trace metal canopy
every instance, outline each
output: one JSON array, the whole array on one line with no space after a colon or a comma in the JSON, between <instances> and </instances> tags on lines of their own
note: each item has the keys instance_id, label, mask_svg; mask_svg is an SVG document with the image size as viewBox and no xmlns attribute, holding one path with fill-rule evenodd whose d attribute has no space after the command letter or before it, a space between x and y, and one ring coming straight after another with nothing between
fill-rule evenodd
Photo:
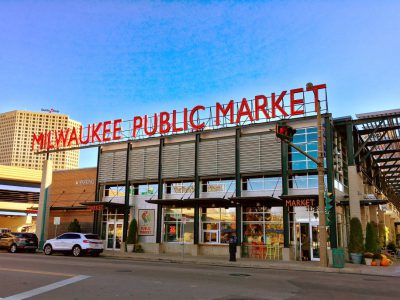
<instances>
[{"instance_id":1,"label":"metal canopy","mask_svg":"<svg viewBox=\"0 0 400 300\"><path fill-rule=\"evenodd\" d=\"M397 109L356 115L357 119L352 121L356 129L356 135L359 141L355 141L355 157L357 164L370 183L376 186L388 197L390 202L394 203L400 210L400 109Z\"/></svg>"},{"instance_id":2,"label":"metal canopy","mask_svg":"<svg viewBox=\"0 0 400 300\"><path fill-rule=\"evenodd\" d=\"M235 206L228 199L222 198L191 198L189 199L164 199L144 200L148 203L155 204L160 204L164 206L168 206L180 208L186 208L193 207L197 204L203 207L230 207Z\"/></svg>"}]
</instances>

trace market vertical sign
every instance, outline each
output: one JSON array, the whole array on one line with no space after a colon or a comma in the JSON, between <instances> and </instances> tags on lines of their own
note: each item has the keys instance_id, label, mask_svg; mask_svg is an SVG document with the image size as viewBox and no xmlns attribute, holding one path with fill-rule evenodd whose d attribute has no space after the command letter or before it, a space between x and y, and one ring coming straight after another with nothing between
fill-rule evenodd
<instances>
[{"instance_id":1,"label":"market vertical sign","mask_svg":"<svg viewBox=\"0 0 400 300\"><path fill-rule=\"evenodd\" d=\"M138 212L139 216L138 221L138 235L141 236L154 236L155 222L155 210L153 209L139 209Z\"/></svg>"},{"instance_id":2,"label":"market vertical sign","mask_svg":"<svg viewBox=\"0 0 400 300\"><path fill-rule=\"evenodd\" d=\"M225 104L218 102L213 106L207 107L200 104L190 108L185 108L181 111L163 112L140 116L134 116L129 120L118 119L89 124L85 127L81 126L61 129L50 130L32 134L32 151L44 152L51 150L86 147L112 142L141 139L149 137L201 131L226 127L266 122L277 121L284 119L316 115L319 102L326 105L321 108L321 112L327 112L326 84L310 85L305 88L296 88L266 95L255 95L253 99L244 98L240 101L231 100Z\"/></svg>"}]
</instances>

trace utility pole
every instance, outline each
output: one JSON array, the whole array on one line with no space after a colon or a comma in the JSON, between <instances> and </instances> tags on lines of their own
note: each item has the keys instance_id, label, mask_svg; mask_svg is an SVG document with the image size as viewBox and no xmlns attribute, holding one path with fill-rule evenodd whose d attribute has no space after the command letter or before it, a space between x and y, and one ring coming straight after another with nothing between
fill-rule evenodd
<instances>
[{"instance_id":1,"label":"utility pole","mask_svg":"<svg viewBox=\"0 0 400 300\"><path fill-rule=\"evenodd\" d=\"M325 173L324 162L323 139L323 131L321 114L320 109L320 103L318 95L318 91L313 89L312 83L307 83L307 91L313 91L316 103L317 121L318 147L318 157L316 159L291 142L292 138L296 131L289 126L283 125L277 125L276 130L276 135L283 141L307 157L317 165L318 177L318 195L319 217L318 234L320 258L320 266L328 267L327 248L326 216L325 213L325 200L324 196L325 190L324 177Z\"/></svg>"},{"instance_id":2,"label":"utility pole","mask_svg":"<svg viewBox=\"0 0 400 300\"><path fill-rule=\"evenodd\" d=\"M318 188L319 222L319 237L320 259L320 264L323 268L328 266L327 251L327 237L326 226L325 203L324 194L325 190L324 179L325 172L324 165L323 137L322 122L320 108L320 102L317 94L315 98L317 110L317 122L318 144L318 161L317 165L318 177ZM318 93L318 91L313 91L314 93Z\"/></svg>"}]
</instances>

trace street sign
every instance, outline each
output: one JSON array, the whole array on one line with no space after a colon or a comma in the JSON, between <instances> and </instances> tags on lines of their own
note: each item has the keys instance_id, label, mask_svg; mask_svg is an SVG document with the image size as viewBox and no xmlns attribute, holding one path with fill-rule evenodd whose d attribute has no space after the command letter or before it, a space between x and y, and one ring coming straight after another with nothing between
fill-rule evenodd
<instances>
[{"instance_id":1,"label":"street sign","mask_svg":"<svg viewBox=\"0 0 400 300\"><path fill-rule=\"evenodd\" d=\"M54 225L60 225L60 217L54 217Z\"/></svg>"}]
</instances>

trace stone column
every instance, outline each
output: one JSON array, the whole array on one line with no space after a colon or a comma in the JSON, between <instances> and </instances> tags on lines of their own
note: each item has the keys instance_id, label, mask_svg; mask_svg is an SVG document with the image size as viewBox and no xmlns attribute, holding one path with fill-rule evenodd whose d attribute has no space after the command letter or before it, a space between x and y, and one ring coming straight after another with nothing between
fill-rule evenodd
<instances>
[{"instance_id":1,"label":"stone column","mask_svg":"<svg viewBox=\"0 0 400 300\"><path fill-rule=\"evenodd\" d=\"M36 234L39 240L39 249L43 248L44 243L47 239L48 232L47 228L49 223L49 190L52 183L52 160L46 159L44 162L43 167L42 174L40 195L39 199L38 212L36 222Z\"/></svg>"},{"instance_id":2,"label":"stone column","mask_svg":"<svg viewBox=\"0 0 400 300\"><path fill-rule=\"evenodd\" d=\"M362 195L360 191L360 181L361 183L361 189L362 187L362 180L358 174L356 166L348 166L349 191L349 198L350 216L351 218L356 217L360 219L361 221L361 213L360 202Z\"/></svg>"},{"instance_id":3,"label":"stone column","mask_svg":"<svg viewBox=\"0 0 400 300\"><path fill-rule=\"evenodd\" d=\"M378 215L377 217L378 206L376 205L371 205L370 207L369 205L369 210L370 222L375 222L375 224L378 224Z\"/></svg>"},{"instance_id":4,"label":"stone column","mask_svg":"<svg viewBox=\"0 0 400 300\"><path fill-rule=\"evenodd\" d=\"M380 210L378 210L378 234L380 245L380 246L384 246L385 229L385 215L384 211Z\"/></svg>"}]
</instances>

